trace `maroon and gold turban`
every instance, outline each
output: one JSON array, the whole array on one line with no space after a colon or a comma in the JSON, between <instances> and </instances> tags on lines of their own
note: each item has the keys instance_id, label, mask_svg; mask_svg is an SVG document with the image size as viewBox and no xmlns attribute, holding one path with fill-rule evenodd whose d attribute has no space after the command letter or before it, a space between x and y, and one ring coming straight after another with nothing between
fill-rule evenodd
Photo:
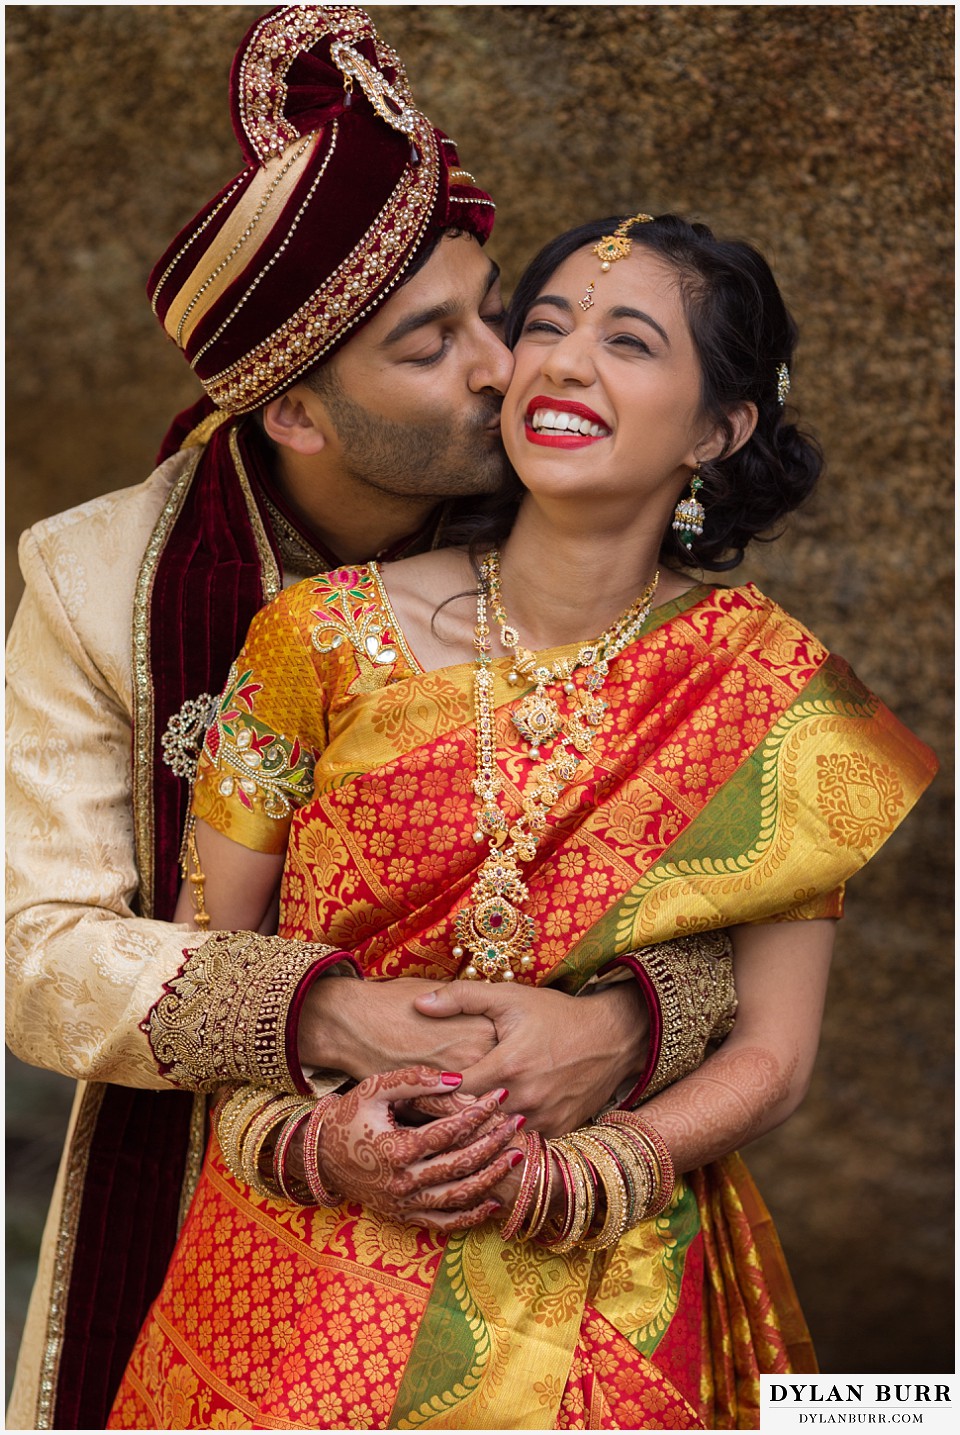
<instances>
[{"instance_id":1,"label":"maroon and gold turban","mask_svg":"<svg viewBox=\"0 0 960 1435\"><path fill-rule=\"evenodd\" d=\"M253 26L238 49L231 73L230 92L233 125L248 164L175 238L150 275L147 292L166 331L182 350L216 407L234 413L249 412L278 395L350 337L390 295L418 256L448 227L472 233L483 244L493 227L493 202L460 166L455 146L414 105L401 59L379 37L367 14L356 6L290 5L272 10Z\"/></svg>"}]
</instances>

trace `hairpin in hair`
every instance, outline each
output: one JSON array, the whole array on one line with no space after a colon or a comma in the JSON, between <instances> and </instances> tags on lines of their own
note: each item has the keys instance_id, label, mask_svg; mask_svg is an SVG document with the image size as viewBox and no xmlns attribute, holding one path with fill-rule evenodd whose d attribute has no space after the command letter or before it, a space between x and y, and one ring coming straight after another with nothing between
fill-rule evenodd
<instances>
[{"instance_id":1,"label":"hairpin in hair","mask_svg":"<svg viewBox=\"0 0 960 1435\"><path fill-rule=\"evenodd\" d=\"M787 364L782 362L777 365L775 370L777 383L777 397L779 405L783 407L790 391L791 383L789 370Z\"/></svg>"}]
</instances>

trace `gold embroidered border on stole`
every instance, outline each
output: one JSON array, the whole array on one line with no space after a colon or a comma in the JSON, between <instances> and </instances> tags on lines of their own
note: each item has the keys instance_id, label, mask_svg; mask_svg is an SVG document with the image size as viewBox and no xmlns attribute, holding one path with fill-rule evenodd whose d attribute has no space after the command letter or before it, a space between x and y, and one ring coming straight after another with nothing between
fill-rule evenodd
<instances>
[{"instance_id":1,"label":"gold embroidered border on stole","mask_svg":"<svg viewBox=\"0 0 960 1435\"><path fill-rule=\"evenodd\" d=\"M36 1407L35 1429L52 1430L54 1410L63 1342L68 1293L76 1244L76 1237L91 1143L105 1089L99 1082L84 1085L77 1099L77 1116L68 1135L69 1153L64 1172L61 1204Z\"/></svg>"},{"instance_id":2,"label":"gold embroidered border on stole","mask_svg":"<svg viewBox=\"0 0 960 1435\"><path fill-rule=\"evenodd\" d=\"M264 604L273 600L282 589L282 576L264 528L248 475L241 456L237 439L237 424L230 431L229 440L230 450L246 505L261 564L261 581Z\"/></svg>"},{"instance_id":3,"label":"gold embroidered border on stole","mask_svg":"<svg viewBox=\"0 0 960 1435\"><path fill-rule=\"evenodd\" d=\"M158 562L180 513L205 450L201 447L196 449L174 486L151 534L138 575L133 611L134 751L133 793L134 825L139 880L140 915L152 916L155 896L154 845L153 763L155 709L149 643L149 607ZM261 586L264 602L269 601L279 593L282 583L280 572L264 529L249 479L242 461L234 426L229 435L230 449L261 563Z\"/></svg>"},{"instance_id":4,"label":"gold embroidered border on stole","mask_svg":"<svg viewBox=\"0 0 960 1435\"><path fill-rule=\"evenodd\" d=\"M197 448L177 480L151 534L138 575L133 612L134 761L133 770L134 829L140 887L139 892L141 915L153 915L155 885L154 852L153 757L155 709L149 646L149 607L157 565L192 483L208 442L222 422L231 422L233 417L218 412L210 415L186 438L183 448ZM239 451L235 426L229 435L230 447L261 562L261 585L265 602L275 597L282 585L279 570L270 547ZM206 1139L206 1097L198 1093L194 1099L184 1178L181 1191L179 1225L184 1218L199 1179Z\"/></svg>"},{"instance_id":5,"label":"gold embroidered border on stole","mask_svg":"<svg viewBox=\"0 0 960 1435\"><path fill-rule=\"evenodd\" d=\"M154 890L152 784L150 780L154 722L153 695L150 677L147 615L157 561L190 488L203 449L198 449L177 479L152 532L138 576L133 607L133 784L134 832L140 887L141 914L148 916L152 913ZM89 1152L105 1090L101 1083L88 1083L82 1091L77 1121L70 1132L65 1184L59 1220L36 1415L36 1429L51 1429L64 1331L65 1314Z\"/></svg>"}]
</instances>

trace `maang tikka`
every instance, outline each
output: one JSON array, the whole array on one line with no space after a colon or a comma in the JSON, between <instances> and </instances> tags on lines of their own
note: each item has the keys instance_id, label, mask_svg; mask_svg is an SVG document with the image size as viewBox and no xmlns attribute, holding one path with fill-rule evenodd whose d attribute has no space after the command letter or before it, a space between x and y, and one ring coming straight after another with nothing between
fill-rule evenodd
<instances>
[{"instance_id":1,"label":"maang tikka","mask_svg":"<svg viewBox=\"0 0 960 1435\"><path fill-rule=\"evenodd\" d=\"M637 224L654 222L654 216L646 213L640 213L622 221L613 234L603 236L591 250L601 262L601 272L608 272L612 264L629 255L632 248L632 241L627 232L632 225ZM595 283L591 280L579 304L584 311L593 306L594 302Z\"/></svg>"}]
</instances>

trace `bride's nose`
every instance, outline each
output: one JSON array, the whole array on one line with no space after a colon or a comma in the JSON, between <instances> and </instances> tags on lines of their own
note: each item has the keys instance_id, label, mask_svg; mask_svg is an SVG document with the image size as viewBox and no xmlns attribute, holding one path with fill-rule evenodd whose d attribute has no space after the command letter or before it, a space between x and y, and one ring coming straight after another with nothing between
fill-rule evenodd
<instances>
[{"instance_id":1,"label":"bride's nose","mask_svg":"<svg viewBox=\"0 0 960 1435\"><path fill-rule=\"evenodd\" d=\"M592 341L583 330L574 329L560 338L544 350L541 362L541 371L544 377L555 384L571 384L585 386L591 384L595 377Z\"/></svg>"}]
</instances>

